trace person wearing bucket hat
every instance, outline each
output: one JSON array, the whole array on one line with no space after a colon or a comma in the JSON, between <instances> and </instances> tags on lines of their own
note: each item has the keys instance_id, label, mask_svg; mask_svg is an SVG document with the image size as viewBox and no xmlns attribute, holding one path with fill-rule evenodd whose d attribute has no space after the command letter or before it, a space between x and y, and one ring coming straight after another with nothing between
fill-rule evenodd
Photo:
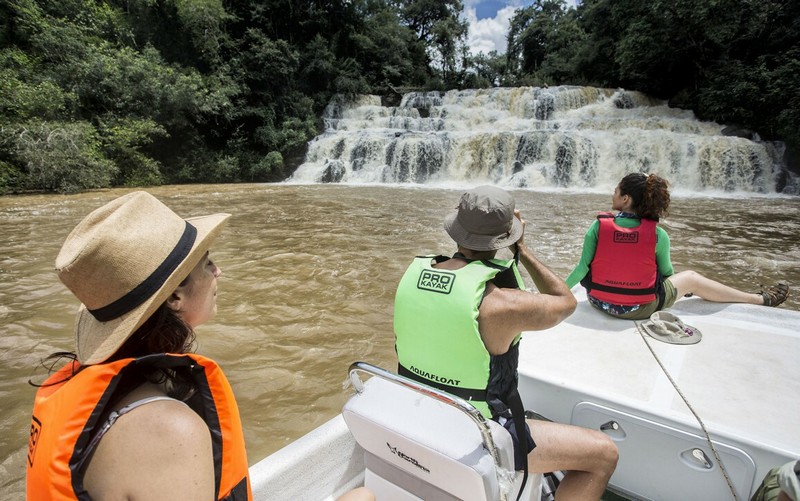
<instances>
[{"instance_id":1,"label":"person wearing bucket hat","mask_svg":"<svg viewBox=\"0 0 800 501\"><path fill-rule=\"evenodd\" d=\"M444 228L457 245L457 252L452 256L421 256L414 259L397 286L394 307L394 327L399 374L463 398L468 401L487 418L495 420L508 430L514 443L516 468L525 472L569 471L559 485L558 496L598 500L616 466L618 449L604 433L579 427L541 421L527 421L517 387L517 369L521 332L547 329L567 318L575 309L576 301L564 282L538 260L524 242L525 224L511 194L495 186L480 186L463 193L454 212L445 217ZM518 267L519 261L538 289L538 293L527 291ZM508 248L514 255L514 259L499 259L497 253Z\"/></svg>"},{"instance_id":2,"label":"person wearing bucket hat","mask_svg":"<svg viewBox=\"0 0 800 501\"><path fill-rule=\"evenodd\" d=\"M51 367L66 355L68 362L40 385L35 398L28 455L26 481L28 499L131 499L247 499L251 497L243 435L236 402L221 369L210 359L190 353L196 327L214 317L216 310L217 280L222 272L209 257L209 249L230 216L224 213L183 219L149 193L138 191L117 198L89 214L68 235L55 261L58 277L80 301L75 324L75 352L51 355Z\"/></svg>"},{"instance_id":3,"label":"person wearing bucket hat","mask_svg":"<svg viewBox=\"0 0 800 501\"><path fill-rule=\"evenodd\" d=\"M764 287L757 293L744 292L708 278L692 270L675 273L670 258L670 240L665 230L656 223L668 214L670 195L667 181L655 174L631 173L622 178L612 196L612 209L618 213L603 212L586 232L580 260L565 281L570 288L580 283L586 288L589 303L597 309L616 318L639 320L649 318L654 312L671 307L678 297L696 295L708 301L726 303L745 303L776 307L785 301L789 293L789 285L781 281L772 286Z\"/></svg>"}]
</instances>

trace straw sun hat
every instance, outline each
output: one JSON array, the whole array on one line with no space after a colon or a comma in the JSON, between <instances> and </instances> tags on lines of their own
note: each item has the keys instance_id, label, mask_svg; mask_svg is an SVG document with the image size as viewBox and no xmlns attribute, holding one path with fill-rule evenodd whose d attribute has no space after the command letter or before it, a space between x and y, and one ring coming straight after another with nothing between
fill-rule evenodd
<instances>
[{"instance_id":1,"label":"straw sun hat","mask_svg":"<svg viewBox=\"0 0 800 501\"><path fill-rule=\"evenodd\" d=\"M137 191L118 198L95 210L76 226L68 236L56 259L56 269L59 278L82 303L78 310L75 328L77 358L81 364L97 364L107 359L147 320L189 274L221 231L229 215L223 213L183 219L149 193Z\"/></svg>"},{"instance_id":2,"label":"straw sun hat","mask_svg":"<svg viewBox=\"0 0 800 501\"><path fill-rule=\"evenodd\" d=\"M468 249L478 251L485 251L501 249L517 242L523 233L523 227L520 221L514 216L515 202L511 194L500 188L486 185L478 187L464 193L460 199L457 211L447 216L444 223L445 229L457 244Z\"/></svg>"}]
</instances>

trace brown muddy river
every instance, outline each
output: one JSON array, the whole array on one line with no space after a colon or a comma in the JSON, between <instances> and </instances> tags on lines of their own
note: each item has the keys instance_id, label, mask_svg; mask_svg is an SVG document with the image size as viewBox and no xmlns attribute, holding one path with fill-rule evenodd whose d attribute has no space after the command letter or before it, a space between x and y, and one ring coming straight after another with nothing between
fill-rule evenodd
<instances>
[{"instance_id":1,"label":"brown muddy river","mask_svg":"<svg viewBox=\"0 0 800 501\"><path fill-rule=\"evenodd\" d=\"M261 185L203 185L155 188L148 190L184 217L225 211L234 214L211 253L223 272L219 283L217 319L197 329L198 351L219 361L233 386L241 411L250 465L336 415L350 392L344 386L348 364L359 359L394 370L392 311L394 289L410 259L417 254L452 253L455 247L441 227L442 218L456 205L460 190L421 187L265 184ZM109 190L71 196L46 195L0 197L0 327L0 398L2 402L0 446L0 499L24 498L24 466L34 389L27 384L41 359L55 351L72 349L72 320L78 302L57 279L52 266L64 238L80 219L97 207L129 190ZM674 270L692 269L741 289L755 291L760 283L788 280L795 289L783 308L800 309L800 199L775 196L720 198L674 195L671 216L662 223L671 236ZM565 278L579 257L584 232L599 210L609 210L611 194L517 190L517 206L527 221L526 242L552 270Z\"/></svg>"}]
</instances>

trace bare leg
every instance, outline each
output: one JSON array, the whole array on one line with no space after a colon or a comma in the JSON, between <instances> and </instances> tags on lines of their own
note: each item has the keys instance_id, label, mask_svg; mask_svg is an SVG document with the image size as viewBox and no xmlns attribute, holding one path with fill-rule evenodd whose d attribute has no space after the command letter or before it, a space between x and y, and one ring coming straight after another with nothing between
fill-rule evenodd
<instances>
[{"instance_id":1,"label":"bare leg","mask_svg":"<svg viewBox=\"0 0 800 501\"><path fill-rule=\"evenodd\" d=\"M572 499L579 500L599 500L604 492L617 464L618 456L617 447L610 438L601 432L581 427L543 421L534 421L528 420L528 424L537 447L528 456L529 472L542 473L561 470L567 471L556 492L556 497L559 501Z\"/></svg>"},{"instance_id":2,"label":"bare leg","mask_svg":"<svg viewBox=\"0 0 800 501\"><path fill-rule=\"evenodd\" d=\"M667 278L675 287L679 298L688 293L692 293L697 295L708 301L716 302L739 303L747 303L759 305L764 305L764 300L760 294L743 292L705 277L694 271L683 271Z\"/></svg>"}]
</instances>

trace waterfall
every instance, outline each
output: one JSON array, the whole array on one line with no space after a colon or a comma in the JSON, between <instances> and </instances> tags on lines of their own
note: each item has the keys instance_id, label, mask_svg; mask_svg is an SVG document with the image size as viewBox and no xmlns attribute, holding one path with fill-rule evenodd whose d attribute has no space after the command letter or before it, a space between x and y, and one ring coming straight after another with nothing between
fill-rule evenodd
<instances>
[{"instance_id":1,"label":"waterfall","mask_svg":"<svg viewBox=\"0 0 800 501\"><path fill-rule=\"evenodd\" d=\"M404 94L400 106L382 106L380 96L364 96L348 101L337 95L324 111L325 132L311 141L303 164L299 166L288 182L400 183L473 185L489 183L510 188L564 188L609 190L628 172L655 173L669 180L673 187L686 192L738 192L775 193L777 177L783 173L782 144L724 135L723 125L698 120L691 111L668 107L666 103L633 91L587 87L563 86L549 88L521 87Z\"/></svg>"}]
</instances>

